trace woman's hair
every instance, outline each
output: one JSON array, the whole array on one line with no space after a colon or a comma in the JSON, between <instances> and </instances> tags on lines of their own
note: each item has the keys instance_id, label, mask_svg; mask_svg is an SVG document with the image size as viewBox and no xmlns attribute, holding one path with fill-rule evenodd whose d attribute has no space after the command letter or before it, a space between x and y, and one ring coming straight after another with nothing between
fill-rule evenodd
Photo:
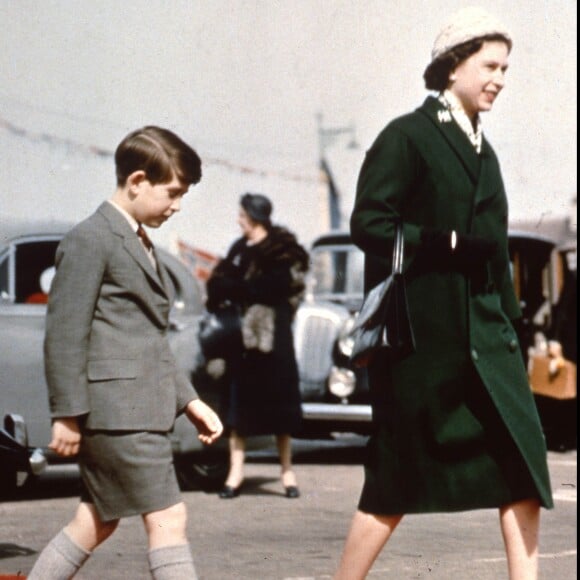
<instances>
[{"instance_id":1,"label":"woman's hair","mask_svg":"<svg viewBox=\"0 0 580 580\"><path fill-rule=\"evenodd\" d=\"M454 47L428 65L423 75L427 89L441 92L445 90L449 83L449 77L452 71L462 62L480 50L486 41L503 41L511 50L511 45L504 36L497 34L479 37L458 45Z\"/></svg>"},{"instance_id":2,"label":"woman's hair","mask_svg":"<svg viewBox=\"0 0 580 580\"><path fill-rule=\"evenodd\" d=\"M270 217L272 212L273 207L271 201L266 196L261 194L246 193L241 196L240 201L241 206L253 222L258 223L268 229L272 226Z\"/></svg>"},{"instance_id":3,"label":"woman's hair","mask_svg":"<svg viewBox=\"0 0 580 580\"><path fill-rule=\"evenodd\" d=\"M145 172L148 180L153 184L166 183L172 180L174 174L183 184L197 184L201 178L201 160L194 150L176 135L169 130L154 126L146 126L127 135L118 146L115 153L115 157L117 184L122 187L133 172L141 170Z\"/></svg>"}]
</instances>

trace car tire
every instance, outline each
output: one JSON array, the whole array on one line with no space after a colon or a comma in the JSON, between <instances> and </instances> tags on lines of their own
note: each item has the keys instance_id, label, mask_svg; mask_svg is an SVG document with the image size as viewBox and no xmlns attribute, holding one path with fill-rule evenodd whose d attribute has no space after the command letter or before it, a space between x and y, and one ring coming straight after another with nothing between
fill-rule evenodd
<instances>
[{"instance_id":1,"label":"car tire","mask_svg":"<svg viewBox=\"0 0 580 580\"><path fill-rule=\"evenodd\" d=\"M190 456L175 458L175 468L179 486L182 491L204 491L209 492L218 490L222 487L228 472L229 466L226 458L204 458L202 459Z\"/></svg>"},{"instance_id":2,"label":"car tire","mask_svg":"<svg viewBox=\"0 0 580 580\"><path fill-rule=\"evenodd\" d=\"M6 467L1 471L0 476L0 500L10 499L15 497L17 489L17 471L10 467Z\"/></svg>"}]
</instances>

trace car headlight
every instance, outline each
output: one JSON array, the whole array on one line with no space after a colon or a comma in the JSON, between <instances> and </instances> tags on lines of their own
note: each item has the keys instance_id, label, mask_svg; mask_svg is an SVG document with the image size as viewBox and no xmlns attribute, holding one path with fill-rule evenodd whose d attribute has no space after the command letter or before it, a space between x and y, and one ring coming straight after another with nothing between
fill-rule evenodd
<instances>
[{"instance_id":1,"label":"car headlight","mask_svg":"<svg viewBox=\"0 0 580 580\"><path fill-rule=\"evenodd\" d=\"M354 373L351 369L340 368L333 366L330 372L328 386L330 392L335 396L342 399L350 396L354 392L356 385L356 378Z\"/></svg>"},{"instance_id":2,"label":"car headlight","mask_svg":"<svg viewBox=\"0 0 580 580\"><path fill-rule=\"evenodd\" d=\"M350 357L352 353L354 344L354 340L350 334L354 324L354 317L350 317L343 325L340 331L337 342L337 346L340 353L346 357Z\"/></svg>"}]
</instances>

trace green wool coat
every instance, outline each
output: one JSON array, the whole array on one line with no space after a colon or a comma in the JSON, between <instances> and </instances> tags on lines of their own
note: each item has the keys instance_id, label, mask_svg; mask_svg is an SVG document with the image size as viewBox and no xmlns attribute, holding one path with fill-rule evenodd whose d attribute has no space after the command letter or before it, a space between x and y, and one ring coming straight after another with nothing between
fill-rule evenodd
<instances>
[{"instance_id":1,"label":"green wool coat","mask_svg":"<svg viewBox=\"0 0 580 580\"><path fill-rule=\"evenodd\" d=\"M370 439L365 481L360 508L371 513L404 513L460 510L496 506L534 496L546 507L552 506L545 442L512 321L521 316L510 276L507 240L508 206L498 161L489 143L485 139L479 156L467 137L438 100L430 96L419 109L392 122L381 132L367 154L358 179L356 200L351 219L351 231L354 242L365 252L365 282L367 289L389 275L395 220L402 220L405 240L405 267L409 307L416 340L416 353L400 362L389 361L387 354L376 358L369 370L376 434ZM477 280L456 271L441 271L421 262L421 229L427 227L479 236L498 242L498 251Z\"/></svg>"}]
</instances>

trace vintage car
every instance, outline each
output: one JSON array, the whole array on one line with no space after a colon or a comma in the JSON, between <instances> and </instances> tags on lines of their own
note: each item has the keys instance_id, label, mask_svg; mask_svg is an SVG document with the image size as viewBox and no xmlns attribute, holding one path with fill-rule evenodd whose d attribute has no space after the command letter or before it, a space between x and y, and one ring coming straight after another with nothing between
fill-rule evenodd
<instances>
[{"instance_id":1,"label":"vintage car","mask_svg":"<svg viewBox=\"0 0 580 580\"><path fill-rule=\"evenodd\" d=\"M71 224L37 224L33 226L20 224L2 225L0 255L0 411L5 422L0 425L0 494L12 493L17 485L24 482L26 472L37 475L48 464L62 461L47 449L51 432L51 426L43 367L43 343L48 283L53 267L56 247ZM176 292L170 320L170 344L179 364L188 373L193 373L198 359L197 322L203 308L201 289L186 267L174 256L162 249L158 249L158 254L168 270ZM183 488L199 485L205 479L220 478L223 474L223 458L214 461L214 454L225 450L224 442L206 449L198 440L196 430L183 415L177 420L172 437L178 475ZM210 392L199 393L211 405L217 405Z\"/></svg>"},{"instance_id":2,"label":"vintage car","mask_svg":"<svg viewBox=\"0 0 580 580\"><path fill-rule=\"evenodd\" d=\"M298 310L295 323L295 345L300 372L300 385L303 401L303 413L305 421L305 435L328 435L334 432L346 431L367 434L372 420L366 370L354 368L348 360L353 345L349 333L362 302L364 255L352 242L347 232L332 232L316 238L311 249L311 268L306 299ZM558 253L552 240L528 232L510 231L509 236L509 251L515 289L522 308L523 320L518 332L525 361L539 336L549 335L552 319L552 310L558 299Z\"/></svg>"},{"instance_id":3,"label":"vintage car","mask_svg":"<svg viewBox=\"0 0 580 580\"><path fill-rule=\"evenodd\" d=\"M297 311L294 330L294 340L300 375L300 385L306 436L327 435L332 432L348 431L364 434L368 433L371 420L367 377L365 369L355 369L349 362L351 344L348 333L363 299L363 281L364 255L351 241L348 233L334 232L316 238L311 248L311 266L305 299Z\"/></svg>"}]
</instances>

